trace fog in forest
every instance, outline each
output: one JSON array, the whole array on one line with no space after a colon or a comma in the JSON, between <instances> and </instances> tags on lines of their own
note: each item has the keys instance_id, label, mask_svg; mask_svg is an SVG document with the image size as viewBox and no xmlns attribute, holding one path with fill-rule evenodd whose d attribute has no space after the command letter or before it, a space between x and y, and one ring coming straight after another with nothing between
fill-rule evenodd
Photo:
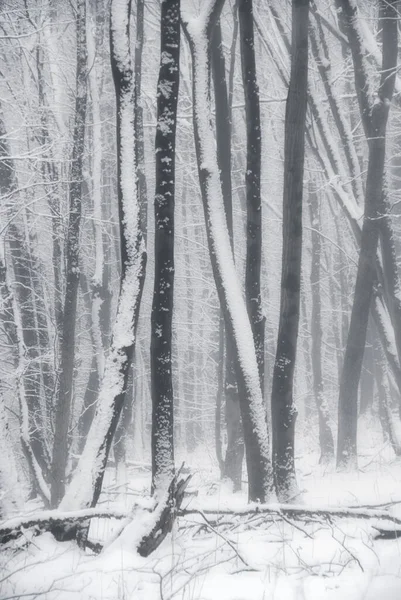
<instances>
[{"instance_id":1,"label":"fog in forest","mask_svg":"<svg viewBox=\"0 0 401 600\"><path fill-rule=\"evenodd\" d=\"M401 597L401 221L401 78L398 74L400 2L391 0L0 0L0 599L87 600L370 600Z\"/></svg>"}]
</instances>

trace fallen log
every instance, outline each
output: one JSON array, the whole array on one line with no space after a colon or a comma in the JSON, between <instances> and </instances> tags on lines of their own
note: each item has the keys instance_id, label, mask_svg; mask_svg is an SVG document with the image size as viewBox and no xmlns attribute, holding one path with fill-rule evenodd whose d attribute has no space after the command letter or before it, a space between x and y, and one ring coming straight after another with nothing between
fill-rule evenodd
<instances>
[{"instance_id":1,"label":"fallen log","mask_svg":"<svg viewBox=\"0 0 401 600\"><path fill-rule=\"evenodd\" d=\"M48 531L52 533L58 541L67 541L76 539L80 545L98 553L102 550L103 546L86 539L86 535L90 520L94 518L102 518L123 520L128 519L132 523L136 516L132 513L137 509L145 510L155 515L147 532L142 536L137 549L140 555L146 557L158 547L172 529L173 523L179 512L191 475L179 480L182 471L181 467L172 480L164 497L155 505L154 500L135 505L131 511L110 511L98 508L90 508L71 512L67 511L51 510L12 518L0 523L0 544L4 544L12 540L18 539L27 529L34 529L36 535ZM82 530L85 535L81 535Z\"/></svg>"},{"instance_id":2,"label":"fallen log","mask_svg":"<svg viewBox=\"0 0 401 600\"><path fill-rule=\"evenodd\" d=\"M306 507L301 505L279 504L251 504L241 509L227 509L219 507L206 509L193 507L189 509L184 509L180 511L180 516L195 514L223 515L242 516L261 514L268 516L280 518L284 516L292 519L305 520L318 517L330 521L335 518L340 519L352 518L357 519L373 519L389 521L395 525L401 526L401 519L392 515L388 512L384 510L373 510L369 509L363 510L351 507L334 507L330 506L314 507Z\"/></svg>"},{"instance_id":3,"label":"fallen log","mask_svg":"<svg viewBox=\"0 0 401 600\"><path fill-rule=\"evenodd\" d=\"M0 523L0 544L4 544L21 536L26 529L35 528L38 534L47 531L53 531L59 528L68 531L67 529L76 527L76 525L88 522L92 518L124 519L133 514L126 511L109 511L102 509L92 508L71 512L67 512L55 510L43 511L9 519Z\"/></svg>"},{"instance_id":4,"label":"fallen log","mask_svg":"<svg viewBox=\"0 0 401 600\"><path fill-rule=\"evenodd\" d=\"M179 480L181 468L171 482L163 499L155 507L153 501L135 505L134 509L140 508L154 514L149 531L142 536L137 548L139 555L146 557L158 547L170 531L176 518L195 514L240 517L255 515L266 515L266 518L279 519L289 519L305 521L318 518L331 522L335 519L361 519L387 522L390 526L384 527L372 526L378 532L374 539L394 539L401 536L401 518L391 515L388 511L356 508L323 506L319 507L306 507L301 505L267 504L250 504L240 509L210 508L181 508L185 495L185 491L191 476ZM91 508L72 512L64 512L56 510L46 511L9 519L0 523L0 545L16 539L27 529L34 528L38 534L47 531L53 532L62 531L66 536L70 530L72 540L79 525L87 525L91 518L129 519L132 524L135 517L133 512ZM88 540L86 546L97 553L102 550L102 545Z\"/></svg>"}]
</instances>

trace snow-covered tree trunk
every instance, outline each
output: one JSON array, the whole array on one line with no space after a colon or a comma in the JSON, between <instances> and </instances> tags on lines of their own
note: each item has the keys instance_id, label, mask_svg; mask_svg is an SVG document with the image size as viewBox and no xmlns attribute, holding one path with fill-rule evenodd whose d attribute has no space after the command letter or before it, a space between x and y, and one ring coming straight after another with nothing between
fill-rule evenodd
<instances>
[{"instance_id":1,"label":"snow-covered tree trunk","mask_svg":"<svg viewBox=\"0 0 401 600\"><path fill-rule=\"evenodd\" d=\"M249 499L265 501L272 497L273 490L268 433L259 378L259 373L252 331L238 276L236 272L232 253L224 208L214 137L211 127L211 108L209 88L209 74L210 70L208 50L211 32L223 5L223 0L213 0L203 4L201 16L191 19L183 14L184 27L191 49L193 77L193 99L194 133L200 185L204 209L210 256L215 282L224 316L227 335L235 350L241 413L243 425L247 467Z\"/></svg>"},{"instance_id":2,"label":"snow-covered tree trunk","mask_svg":"<svg viewBox=\"0 0 401 600\"><path fill-rule=\"evenodd\" d=\"M303 175L305 148L305 132L307 97L308 57L308 30L309 0L292 0L292 35L290 80L286 108L284 154L283 232L283 241L280 314L276 356L273 375L272 394L272 419L273 467L277 494L280 501L286 501L295 494L297 488L295 475L294 452L294 440L296 411L293 398L293 384L297 345L300 307L301 262L302 250L302 215Z\"/></svg>"},{"instance_id":3,"label":"snow-covered tree trunk","mask_svg":"<svg viewBox=\"0 0 401 600\"><path fill-rule=\"evenodd\" d=\"M102 160L103 156L102 145L102 126L100 106L100 85L103 67L101 45L102 28L104 24L103 20L99 23L94 19L90 19L91 26L87 36L88 62L91 66L88 77L91 103L92 125L92 182L93 209L94 227L95 267L92 279L92 305L91 310L92 322L91 326L94 343L95 355L99 379L103 376L105 358L102 338L101 323L101 308L107 294L107 284L105 280L103 233L102 194Z\"/></svg>"},{"instance_id":4,"label":"snow-covered tree trunk","mask_svg":"<svg viewBox=\"0 0 401 600\"><path fill-rule=\"evenodd\" d=\"M376 256L379 237L379 222L382 216L382 200L384 177L386 129L390 105L394 89L397 59L397 21L396 0L381 2L383 51L382 74L377 98L373 104L369 95L368 76L366 70L360 36L358 32L356 5L348 0L339 0L354 62L355 85L360 107L361 116L369 147L369 157L366 187L365 208L353 305L340 385L338 416L337 465L341 468L355 466L357 462L357 414L358 390L367 330L369 312L376 278Z\"/></svg>"},{"instance_id":5,"label":"snow-covered tree trunk","mask_svg":"<svg viewBox=\"0 0 401 600\"><path fill-rule=\"evenodd\" d=\"M264 364L265 318L263 314L261 293L262 227L261 182L261 158L262 142L260 118L259 90L257 80L254 40L253 7L252 0L239 0L238 8L240 31L240 44L243 88L244 88L247 141L247 159L245 175L246 189L247 222L246 227L246 261L245 290L248 312L252 328L259 370L262 393L264 389Z\"/></svg>"},{"instance_id":6,"label":"snow-covered tree trunk","mask_svg":"<svg viewBox=\"0 0 401 600\"><path fill-rule=\"evenodd\" d=\"M113 328L112 339L106 363L95 415L87 439L86 444L69 487L61 504L62 510L95 506L100 494L107 460L113 438L125 398L129 370L135 346L136 330L145 271L146 255L140 227L140 216L136 182L135 164L134 107L134 81L131 60L130 37L130 0L112 0L110 25L111 61L117 101L117 171L122 273L122 278L116 318Z\"/></svg>"},{"instance_id":7,"label":"snow-covered tree trunk","mask_svg":"<svg viewBox=\"0 0 401 600\"><path fill-rule=\"evenodd\" d=\"M144 137L143 114L143 108L141 102L142 72L142 61L144 38L144 12L145 0L136 0L136 40L134 58L134 79L135 83L134 102L134 115L136 143L135 149L136 157L137 181L141 218L141 228L145 243L147 240L147 220L148 210L147 187L145 168L145 150Z\"/></svg>"},{"instance_id":8,"label":"snow-covered tree trunk","mask_svg":"<svg viewBox=\"0 0 401 600\"><path fill-rule=\"evenodd\" d=\"M54 440L52 460L52 480L51 484L52 506L57 506L63 497L66 485L66 471L69 454L69 434L71 409L73 396L74 378L75 340L77 303L79 282L80 226L82 210L82 193L85 127L87 107L87 71L86 0L78 0L76 16L76 51L77 55L74 126L69 189L69 218L65 254L65 287L60 352L59 393L55 409L54 430Z\"/></svg>"},{"instance_id":9,"label":"snow-covered tree trunk","mask_svg":"<svg viewBox=\"0 0 401 600\"><path fill-rule=\"evenodd\" d=\"M174 418L173 407L174 401L172 371L172 331L174 280L174 218L175 196L175 143L180 72L179 66L180 46L180 0L172 0L161 4L161 52L159 76L157 91L157 123L155 144L156 158L156 183L154 209L155 213L155 269L151 324L151 347L150 351L151 369L152 414L152 487L154 491L166 490L174 473L174 447L173 430Z\"/></svg>"},{"instance_id":10,"label":"snow-covered tree trunk","mask_svg":"<svg viewBox=\"0 0 401 600\"><path fill-rule=\"evenodd\" d=\"M213 30L210 50L211 54L211 66L214 88L217 156L226 218L232 251L234 251L232 200L231 161L231 123L226 80L226 73L221 26L219 19ZM242 483L242 466L244 454L244 448L238 388L235 372L235 350L226 338L226 368L225 385L227 440L227 444L224 468L224 476L232 480L234 491L240 490ZM234 19L238 20L237 12Z\"/></svg>"}]
</instances>

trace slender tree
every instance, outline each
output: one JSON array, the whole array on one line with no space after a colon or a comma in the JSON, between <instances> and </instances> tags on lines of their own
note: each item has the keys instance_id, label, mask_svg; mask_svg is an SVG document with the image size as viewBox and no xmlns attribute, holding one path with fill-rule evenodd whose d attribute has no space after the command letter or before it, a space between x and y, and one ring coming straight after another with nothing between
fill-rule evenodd
<instances>
[{"instance_id":1,"label":"slender tree","mask_svg":"<svg viewBox=\"0 0 401 600\"><path fill-rule=\"evenodd\" d=\"M299 322L302 243L302 209L306 111L307 102L308 52L308 28L309 0L292 0L292 29L291 68L285 120L283 220L283 243L279 329L272 387L272 420L273 468L277 494L280 501L286 501L292 497L296 491L296 484L294 458L294 442L296 410L293 399L293 386Z\"/></svg>"},{"instance_id":2,"label":"slender tree","mask_svg":"<svg viewBox=\"0 0 401 600\"><path fill-rule=\"evenodd\" d=\"M157 96L157 124L155 144L156 154L155 233L155 266L154 287L151 320L151 367L152 417L152 486L154 490L167 487L174 472L172 356L172 327L174 284L174 215L175 193L175 141L179 84L180 26L180 0L162 1L161 12L161 54Z\"/></svg>"},{"instance_id":3,"label":"slender tree","mask_svg":"<svg viewBox=\"0 0 401 600\"><path fill-rule=\"evenodd\" d=\"M368 80L361 41L356 25L357 13L357 6L347 0L338 0L348 37L353 58L355 82L362 120L368 142L369 154L365 201L365 208L354 297L340 386L338 416L337 466L342 468L355 466L357 462L357 414L358 390L366 337L369 312L376 275L375 265L379 234L379 222L383 215L383 206L382 202L384 175L387 120L395 83L397 56L397 19L396 0L382 0L380 4L382 21L383 58L381 79L376 100L372 103L367 86Z\"/></svg>"},{"instance_id":4,"label":"slender tree","mask_svg":"<svg viewBox=\"0 0 401 600\"><path fill-rule=\"evenodd\" d=\"M194 133L201 193L203 202L210 257L216 286L225 322L228 337L235 350L237 383L239 388L240 406L243 426L248 476L248 494L250 500L266 501L271 497L273 490L268 433L260 384L258 367L252 331L233 259L226 219L213 133L210 123L211 112L209 82L209 44L212 31L223 5L223 0L213 0L203 4L201 13L197 19L188 19L184 13L182 17L185 32L191 49L192 64Z\"/></svg>"},{"instance_id":5,"label":"slender tree","mask_svg":"<svg viewBox=\"0 0 401 600\"><path fill-rule=\"evenodd\" d=\"M110 34L111 60L117 103L117 173L121 263L121 284L116 317L95 414L86 443L69 487L61 505L63 509L79 508L96 505L101 491L105 469L111 445L125 399L129 372L136 341L136 331L146 266L146 254L140 226L140 213L135 174L134 99L134 79L131 59L130 36L131 0L112 0L110 8Z\"/></svg>"},{"instance_id":6,"label":"slender tree","mask_svg":"<svg viewBox=\"0 0 401 600\"><path fill-rule=\"evenodd\" d=\"M242 76L244 92L247 136L247 161L245 174L246 190L247 221L246 232L246 263L245 290L248 312L252 328L259 371L262 392L264 389L264 338L265 320L262 309L260 276L261 272L262 248L262 216L261 193L261 147L262 143L260 117L259 89L257 83L254 38L253 11L253 0L239 0L238 7L240 31L240 41Z\"/></svg>"},{"instance_id":7,"label":"slender tree","mask_svg":"<svg viewBox=\"0 0 401 600\"><path fill-rule=\"evenodd\" d=\"M145 169L145 151L144 138L143 115L143 109L141 103L142 73L142 61L144 38L144 12L145 0L136 0L136 39L134 59L134 74L135 86L134 101L135 111L134 115L136 143L135 149L136 155L137 182L141 214L141 227L145 243L147 239L147 187Z\"/></svg>"},{"instance_id":8,"label":"slender tree","mask_svg":"<svg viewBox=\"0 0 401 600\"><path fill-rule=\"evenodd\" d=\"M68 460L70 416L73 394L75 342L77 304L79 281L79 265L80 227L82 208L83 163L87 102L87 59L86 36L86 0L78 0L76 15L76 30L77 48L75 116L69 190L69 221L67 233L65 256L66 263L65 276L65 290L61 339L60 375L59 392L55 410L54 429L54 438L52 464L51 502L53 507L59 504L65 492L66 480L66 471Z\"/></svg>"},{"instance_id":9,"label":"slender tree","mask_svg":"<svg viewBox=\"0 0 401 600\"><path fill-rule=\"evenodd\" d=\"M349 222L357 243L360 244L361 228L358 220L360 209L345 185L337 181L338 175L342 178L344 173L340 157L335 145L332 143L330 133L326 125L326 119L313 89L309 85L308 94L308 102L317 134L311 128L307 129L306 135L309 147L325 175L328 184L332 187L335 198L344 212ZM371 306L371 313L381 340L382 346L398 387L401 394L401 370L396 348L392 340L399 334L398 329L393 326L384 302L383 294L381 289L384 284L379 257L376 263L377 275L376 294ZM266 48L274 56L276 68L284 85L288 84L286 75L281 67L281 58L274 54L272 49L257 20L255 19L257 29ZM286 47L289 48L289 43L277 12L271 5L270 10ZM359 30L358 35L359 39L363 41L363 33ZM344 315L343 321L344 325L348 322ZM340 37L341 41L347 38ZM397 272L393 270L392 275ZM336 29L335 34L339 35Z\"/></svg>"},{"instance_id":10,"label":"slender tree","mask_svg":"<svg viewBox=\"0 0 401 600\"><path fill-rule=\"evenodd\" d=\"M220 20L218 20L214 28L211 43L211 65L213 78L216 113L215 119L216 125L216 139L217 155L227 226L230 239L231 248L234 256L233 216L232 211L231 149L231 120L226 77L226 71L222 36ZM226 337L226 363L224 387L226 406L227 445L224 466L224 476L232 480L234 492L241 489L242 475L242 465L244 453L243 437L239 401L239 394L235 371L235 356L234 349ZM235 10L234 17L236 22L238 18ZM221 326L224 326L224 320L221 318Z\"/></svg>"}]
</instances>

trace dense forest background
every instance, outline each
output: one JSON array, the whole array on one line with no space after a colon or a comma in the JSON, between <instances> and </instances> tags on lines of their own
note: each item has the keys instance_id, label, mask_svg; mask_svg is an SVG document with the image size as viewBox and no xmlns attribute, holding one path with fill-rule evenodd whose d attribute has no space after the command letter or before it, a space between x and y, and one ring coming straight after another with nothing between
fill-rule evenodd
<instances>
[{"instance_id":1,"label":"dense forest background","mask_svg":"<svg viewBox=\"0 0 401 600\"><path fill-rule=\"evenodd\" d=\"M298 505L292 519L304 518L305 471L358 478L361 459L379 456L388 465L401 455L401 289L400 285L401 83L397 73L399 7L397 1L311 0L225 0L135 0L0 0L0 517L0 541L7 546L33 524L62 542L76 540L82 551L101 551L88 532L90 515L104 502L112 481L127 491L134 480L142 482L142 497L151 493L161 510L135 541L140 555L149 556L170 534L178 509L197 492L196 474L206 471L210 486L228 485L229 494L245 489L250 501ZM375 469L379 483L381 463Z\"/></svg>"}]
</instances>

